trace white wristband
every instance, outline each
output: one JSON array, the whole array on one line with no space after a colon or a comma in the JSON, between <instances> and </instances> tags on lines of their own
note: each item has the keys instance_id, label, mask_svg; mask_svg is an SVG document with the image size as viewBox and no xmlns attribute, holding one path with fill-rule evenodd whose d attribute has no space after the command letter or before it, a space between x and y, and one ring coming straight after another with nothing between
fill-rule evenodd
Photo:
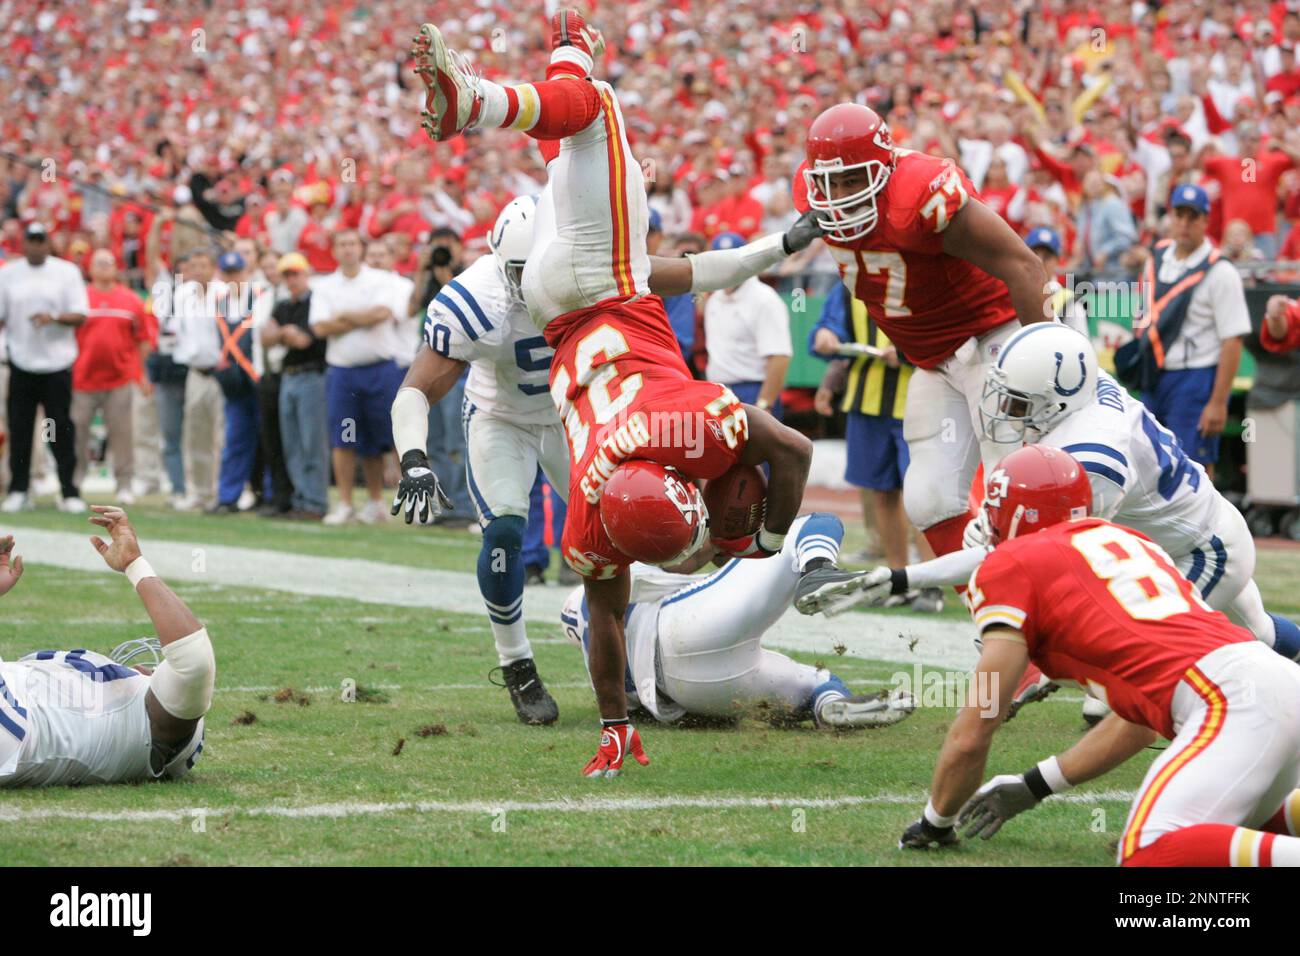
<instances>
[{"instance_id":1,"label":"white wristband","mask_svg":"<svg viewBox=\"0 0 1300 956\"><path fill-rule=\"evenodd\" d=\"M940 828L952 827L958 817L954 816L945 816L938 814L933 805L928 799L923 815L926 820L933 826Z\"/></svg>"},{"instance_id":2,"label":"white wristband","mask_svg":"<svg viewBox=\"0 0 1300 956\"><path fill-rule=\"evenodd\" d=\"M125 570L125 574L134 588L138 588L141 581L147 578L157 578L156 574L146 559L140 555Z\"/></svg>"},{"instance_id":3,"label":"white wristband","mask_svg":"<svg viewBox=\"0 0 1300 956\"><path fill-rule=\"evenodd\" d=\"M1044 781L1050 788L1053 794L1058 794L1072 788L1073 784L1068 781L1061 770L1056 756L1054 755L1039 762L1037 768L1042 776Z\"/></svg>"},{"instance_id":4,"label":"white wristband","mask_svg":"<svg viewBox=\"0 0 1300 956\"><path fill-rule=\"evenodd\" d=\"M756 539L758 545L767 551L775 553L781 551L786 537L786 534L779 534L771 532L764 527L759 529Z\"/></svg>"}]
</instances>

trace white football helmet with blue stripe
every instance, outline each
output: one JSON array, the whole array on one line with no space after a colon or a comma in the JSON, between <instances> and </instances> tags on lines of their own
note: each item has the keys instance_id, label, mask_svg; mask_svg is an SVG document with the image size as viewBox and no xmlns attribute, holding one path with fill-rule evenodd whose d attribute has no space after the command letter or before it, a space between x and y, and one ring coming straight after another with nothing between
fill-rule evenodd
<instances>
[{"instance_id":1,"label":"white football helmet with blue stripe","mask_svg":"<svg viewBox=\"0 0 1300 956\"><path fill-rule=\"evenodd\" d=\"M516 198L506 205L499 214L488 237L488 243L509 286L512 296L521 298L520 283L525 264L533 244L535 223L539 196L535 195L524 195Z\"/></svg>"},{"instance_id":2,"label":"white football helmet with blue stripe","mask_svg":"<svg viewBox=\"0 0 1300 956\"><path fill-rule=\"evenodd\" d=\"M1098 368L1095 350L1087 337L1069 327L1053 322L1043 322L1024 327L1005 342L995 363L989 366L980 405L981 424L986 439L999 443L1033 443L1064 418L1089 405L1095 397L1098 379Z\"/></svg>"}]
</instances>

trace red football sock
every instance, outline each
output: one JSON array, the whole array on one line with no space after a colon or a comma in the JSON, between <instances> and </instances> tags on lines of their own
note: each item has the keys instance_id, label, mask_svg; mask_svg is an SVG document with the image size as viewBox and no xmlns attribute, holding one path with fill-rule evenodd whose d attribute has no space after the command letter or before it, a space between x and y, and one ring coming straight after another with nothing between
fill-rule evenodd
<instances>
[{"instance_id":1,"label":"red football sock","mask_svg":"<svg viewBox=\"0 0 1300 956\"><path fill-rule=\"evenodd\" d=\"M1300 865L1300 839L1223 824L1207 824L1194 825L1168 833L1150 845L1137 851L1123 862L1123 866L1144 867L1211 867L1244 866L1263 867Z\"/></svg>"},{"instance_id":2,"label":"red football sock","mask_svg":"<svg viewBox=\"0 0 1300 956\"><path fill-rule=\"evenodd\" d=\"M937 557L961 550L964 531L972 517L971 513L963 513L924 529L924 536Z\"/></svg>"},{"instance_id":3,"label":"red football sock","mask_svg":"<svg viewBox=\"0 0 1300 956\"><path fill-rule=\"evenodd\" d=\"M538 140L558 140L577 133L586 128L599 114L601 107L600 95L593 85L568 73L560 72L557 77L536 83L502 87L505 99L503 114L486 111L480 125L492 125L519 130ZM556 64L548 74L555 71L556 66L564 66L568 64Z\"/></svg>"}]
</instances>

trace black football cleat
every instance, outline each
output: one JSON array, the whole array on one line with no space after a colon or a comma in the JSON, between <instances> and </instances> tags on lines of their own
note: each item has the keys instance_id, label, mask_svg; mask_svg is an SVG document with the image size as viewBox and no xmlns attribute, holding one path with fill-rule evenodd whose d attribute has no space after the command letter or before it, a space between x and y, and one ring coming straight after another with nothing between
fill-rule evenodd
<instances>
[{"instance_id":1,"label":"black football cleat","mask_svg":"<svg viewBox=\"0 0 1300 956\"><path fill-rule=\"evenodd\" d=\"M506 687L520 721L528 725L551 725L558 719L558 706L545 687L538 673L533 659L527 658L494 669L489 675L490 681L497 670L501 672L505 684L497 685Z\"/></svg>"}]
</instances>

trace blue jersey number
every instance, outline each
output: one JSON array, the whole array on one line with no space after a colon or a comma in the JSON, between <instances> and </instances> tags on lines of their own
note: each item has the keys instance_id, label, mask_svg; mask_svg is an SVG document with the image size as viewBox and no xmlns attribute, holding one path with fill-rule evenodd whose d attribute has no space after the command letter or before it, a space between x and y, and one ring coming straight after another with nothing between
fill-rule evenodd
<instances>
[{"instance_id":1,"label":"blue jersey number","mask_svg":"<svg viewBox=\"0 0 1300 956\"><path fill-rule=\"evenodd\" d=\"M1167 501L1172 499L1186 478L1194 492L1199 489L1200 473L1188 458L1174 435L1160 426L1148 412L1143 411L1142 427L1155 452L1160 470L1158 492Z\"/></svg>"},{"instance_id":2,"label":"blue jersey number","mask_svg":"<svg viewBox=\"0 0 1300 956\"><path fill-rule=\"evenodd\" d=\"M446 325L430 321L426 328L426 339L430 347L439 354L445 357L449 357L449 346L450 330Z\"/></svg>"},{"instance_id":3,"label":"blue jersey number","mask_svg":"<svg viewBox=\"0 0 1300 956\"><path fill-rule=\"evenodd\" d=\"M548 372L554 352L541 335L517 341L515 345L515 354L517 366L522 370L528 372ZM517 386L525 395L532 396L543 394L548 391L548 386L521 383ZM541 352L541 356L536 356L533 352Z\"/></svg>"}]
</instances>

